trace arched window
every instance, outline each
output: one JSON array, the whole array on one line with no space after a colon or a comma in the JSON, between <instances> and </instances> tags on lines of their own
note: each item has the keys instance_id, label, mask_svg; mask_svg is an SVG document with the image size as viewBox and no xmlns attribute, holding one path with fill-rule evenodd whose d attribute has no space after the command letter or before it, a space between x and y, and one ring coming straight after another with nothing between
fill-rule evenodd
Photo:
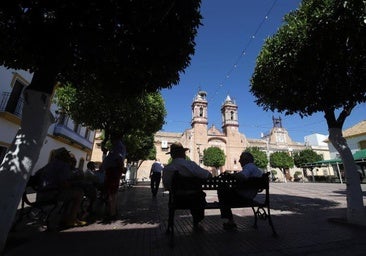
<instances>
[{"instance_id":1,"label":"arched window","mask_svg":"<svg viewBox=\"0 0 366 256\"><path fill-rule=\"evenodd\" d=\"M199 116L202 117L203 117L203 107L200 107L200 109Z\"/></svg>"}]
</instances>

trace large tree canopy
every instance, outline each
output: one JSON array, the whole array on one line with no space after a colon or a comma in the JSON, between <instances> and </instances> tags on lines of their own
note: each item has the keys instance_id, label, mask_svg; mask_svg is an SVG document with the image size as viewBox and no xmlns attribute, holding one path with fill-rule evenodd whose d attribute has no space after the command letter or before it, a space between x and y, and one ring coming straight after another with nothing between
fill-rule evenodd
<instances>
[{"instance_id":1,"label":"large tree canopy","mask_svg":"<svg viewBox=\"0 0 366 256\"><path fill-rule=\"evenodd\" d=\"M150 134L154 133L161 129L164 123L164 119L166 115L164 100L159 92L145 93L132 96L120 95L115 92L104 91L94 88L85 88L77 90L72 85L66 85L56 90L56 103L68 114L77 122L93 129L102 129L107 131L107 133L114 132L119 132L122 134L130 134L137 130Z\"/></svg>"},{"instance_id":2,"label":"large tree canopy","mask_svg":"<svg viewBox=\"0 0 366 256\"><path fill-rule=\"evenodd\" d=\"M8 0L2 3L10 7L0 9L0 64L10 68L29 70L34 73L36 78L43 82L32 81L31 88L45 92L52 92L55 80L63 83L70 82L76 86L89 85L103 78L103 88L123 88L124 93L145 90L153 91L157 88L166 88L178 83L179 79L179 73L189 65L190 57L194 52L194 40L201 17L199 12L200 0L157 1L76 1L72 2L63 0L53 1L52 6L43 1L36 1Z\"/></svg>"},{"instance_id":3,"label":"large tree canopy","mask_svg":"<svg viewBox=\"0 0 366 256\"><path fill-rule=\"evenodd\" d=\"M284 111L288 114L298 113L303 116L307 116L319 111L328 112L341 108L347 113L358 103L366 101L366 89L365 85L366 75L366 27L365 2L361 0L344 1L314 0L304 1L299 9L285 16L285 23L273 37L267 39L258 57L256 67L251 82L251 92L255 95L257 104L269 110Z\"/></svg>"},{"instance_id":4,"label":"large tree canopy","mask_svg":"<svg viewBox=\"0 0 366 256\"><path fill-rule=\"evenodd\" d=\"M267 39L257 59L257 63L251 81L250 91L255 95L257 104L267 110L276 110L290 114L298 114L302 117L311 115L317 112L323 112L329 129L329 139L340 154L345 168L347 183L347 220L353 223L366 223L361 187L352 154L342 134L342 128L345 120L356 105L366 101L366 12L366 2L362 0L303 0L299 8L285 16L285 23L274 36Z\"/></svg>"},{"instance_id":5,"label":"large tree canopy","mask_svg":"<svg viewBox=\"0 0 366 256\"><path fill-rule=\"evenodd\" d=\"M73 120L90 128L104 130L104 138L102 148L109 139L110 133L121 133L128 152L127 160L135 162L147 159L151 150L154 148L154 133L161 129L164 123L166 112L164 101L160 93L156 92L152 93L146 93L127 97L124 95L120 95L106 91L99 91L94 88L86 88L77 90L70 84L57 88L56 93L55 101L61 108L61 112L64 112L71 116Z\"/></svg>"},{"instance_id":6,"label":"large tree canopy","mask_svg":"<svg viewBox=\"0 0 366 256\"><path fill-rule=\"evenodd\" d=\"M199 11L201 0L149 1L100 0L78 1L55 0L51 2L40 0L5 0L1 3L8 8L0 8L0 65L10 68L28 70L33 74L32 81L24 92L24 105L21 125L0 167L0 254L4 247L6 238L26 183L37 160L51 121L49 110L52 95L56 82L69 83L81 88L97 88L127 95L145 92L153 92L161 88L169 88L179 82L179 74L189 65L191 56L194 52L194 41L201 18Z\"/></svg>"}]
</instances>

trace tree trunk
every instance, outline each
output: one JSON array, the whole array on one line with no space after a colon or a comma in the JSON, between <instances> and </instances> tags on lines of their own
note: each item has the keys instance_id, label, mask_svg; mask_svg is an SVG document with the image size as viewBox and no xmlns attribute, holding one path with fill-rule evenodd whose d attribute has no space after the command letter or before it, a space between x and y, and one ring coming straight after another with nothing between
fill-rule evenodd
<instances>
[{"instance_id":1,"label":"tree trunk","mask_svg":"<svg viewBox=\"0 0 366 256\"><path fill-rule=\"evenodd\" d=\"M366 224L365 216L366 218L365 210L363 202L363 197L361 188L360 181L355 162L351 151L347 143L342 134L342 130L339 128L329 128L329 139L340 155L344 166L346 182L347 208L347 222L355 224Z\"/></svg>"},{"instance_id":2,"label":"tree trunk","mask_svg":"<svg viewBox=\"0 0 366 256\"><path fill-rule=\"evenodd\" d=\"M288 183L287 182L286 172L284 168L280 168L280 169L282 173L282 175L284 179L284 183Z\"/></svg>"},{"instance_id":3,"label":"tree trunk","mask_svg":"<svg viewBox=\"0 0 366 256\"><path fill-rule=\"evenodd\" d=\"M23 108L21 126L14 139L0 167L0 254L3 251L9 231L11 227L19 204L27 182L38 159L46 135L53 118L50 112L50 94L28 89L24 93L24 104Z\"/></svg>"},{"instance_id":4,"label":"tree trunk","mask_svg":"<svg viewBox=\"0 0 366 256\"><path fill-rule=\"evenodd\" d=\"M314 172L314 168L309 169L311 170L312 180L312 182L315 182Z\"/></svg>"}]
</instances>

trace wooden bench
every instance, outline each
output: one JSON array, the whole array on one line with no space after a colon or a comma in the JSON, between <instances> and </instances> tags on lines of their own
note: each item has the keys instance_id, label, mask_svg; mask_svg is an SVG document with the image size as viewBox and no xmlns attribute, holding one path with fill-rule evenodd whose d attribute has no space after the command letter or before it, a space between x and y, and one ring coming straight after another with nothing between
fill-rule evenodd
<instances>
[{"instance_id":1,"label":"wooden bench","mask_svg":"<svg viewBox=\"0 0 366 256\"><path fill-rule=\"evenodd\" d=\"M169 212L167 234L171 234L171 241L173 244L174 228L174 214L176 210L183 209L190 209L193 205L183 205L176 203L175 197L184 195L191 196L197 195L197 191L204 190L210 190L243 188L258 189L258 194L265 193L261 200L254 200L242 202L237 202L228 206L231 208L250 208L253 210L254 218L253 228L257 228L257 223L258 219L263 220L267 220L272 230L273 236L277 236L271 217L270 208L269 177L270 173L265 173L262 177L256 178L250 178L244 181L238 181L232 174L225 174L205 180L192 177L183 177L176 172L173 176L171 188L169 192L169 200L168 204ZM220 202L209 202L204 205L204 209L220 209Z\"/></svg>"}]
</instances>

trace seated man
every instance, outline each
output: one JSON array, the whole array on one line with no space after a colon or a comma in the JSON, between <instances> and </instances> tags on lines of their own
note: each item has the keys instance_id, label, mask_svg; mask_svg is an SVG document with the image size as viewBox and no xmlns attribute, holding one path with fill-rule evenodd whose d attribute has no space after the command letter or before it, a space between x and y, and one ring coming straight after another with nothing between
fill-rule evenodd
<instances>
[{"instance_id":1,"label":"seated man","mask_svg":"<svg viewBox=\"0 0 366 256\"><path fill-rule=\"evenodd\" d=\"M76 184L74 177L73 168L73 164L72 159L69 152L64 148L57 149L57 153L51 161L44 167L43 182L43 186L45 190L57 190L57 199L62 202L66 203L67 208L64 210L60 225L64 227L69 227L82 226L88 224L85 222L77 219L77 215L80 210L81 203L83 196L83 189ZM48 192L45 192L47 197Z\"/></svg>"},{"instance_id":2,"label":"seated man","mask_svg":"<svg viewBox=\"0 0 366 256\"><path fill-rule=\"evenodd\" d=\"M91 214L91 216L94 212L94 204L97 198L97 192L103 184L99 183L99 179L96 175L95 164L95 162L91 161L87 163L87 168L83 173L83 178L80 184L84 191L85 196L88 198L89 202L88 208L86 210L86 214L85 212L83 213L87 215Z\"/></svg>"},{"instance_id":3,"label":"seated man","mask_svg":"<svg viewBox=\"0 0 366 256\"><path fill-rule=\"evenodd\" d=\"M223 188L218 190L218 197L220 205L221 218L225 218L229 221L223 224L224 229L235 229L236 225L233 219L233 215L231 210L230 205L237 203L235 202L251 201L257 194L258 190L249 188L240 190L238 189L227 189ZM254 159L252 155L248 152L243 152L240 157L239 161L242 167L242 171L237 173L233 174L238 181L247 179L251 177L262 177L263 171L257 167L254 163Z\"/></svg>"},{"instance_id":4,"label":"seated man","mask_svg":"<svg viewBox=\"0 0 366 256\"><path fill-rule=\"evenodd\" d=\"M184 177L196 177L202 179L206 179L212 176L208 170L202 168L194 162L186 159L185 151L189 149L183 147L181 143L175 143L170 146L170 152L166 153L171 155L172 162L163 168L163 184L165 189L170 190L174 173L177 172ZM205 194L202 190L198 191L200 195L195 197L193 201L188 195L185 199L183 196L179 198L179 202L183 204L189 204L193 206L190 208L191 214L193 218L193 226L196 231L203 230L199 223L204 217Z\"/></svg>"}]
</instances>

